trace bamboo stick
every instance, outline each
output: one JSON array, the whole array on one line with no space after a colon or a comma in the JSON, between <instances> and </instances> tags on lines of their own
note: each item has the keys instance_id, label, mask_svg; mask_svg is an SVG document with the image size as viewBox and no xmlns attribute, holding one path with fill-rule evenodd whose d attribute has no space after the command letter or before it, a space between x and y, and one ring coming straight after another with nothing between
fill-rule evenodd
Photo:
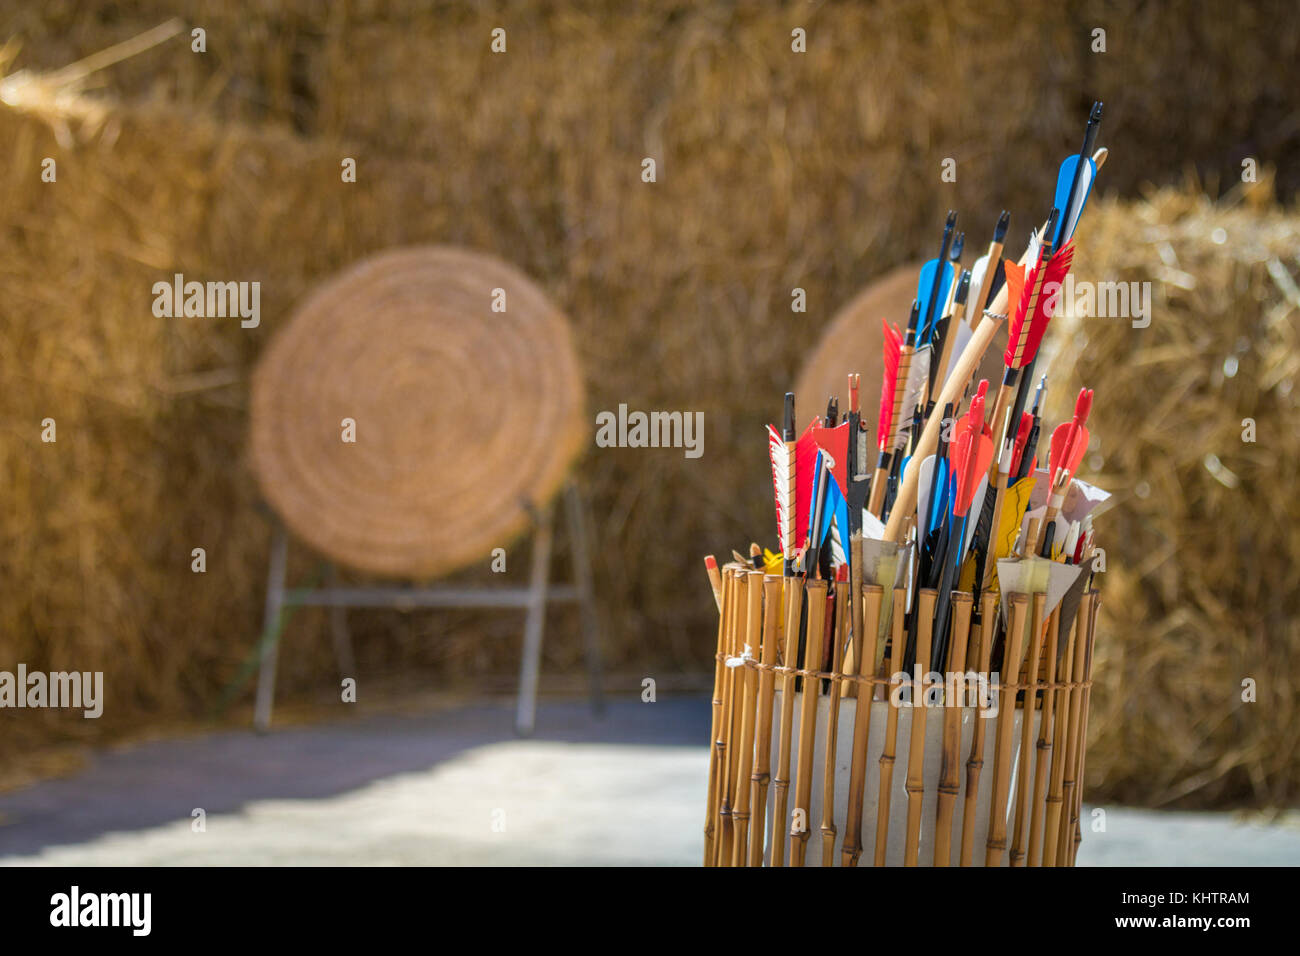
<instances>
[{"instance_id":1,"label":"bamboo stick","mask_svg":"<svg viewBox=\"0 0 1300 956\"><path fill-rule=\"evenodd\" d=\"M735 836L732 858L727 862L736 867L745 865L749 846L751 780L753 768L758 676L757 669L742 663L736 668L741 695L741 718L735 789L736 803L733 813ZM761 623L764 572L752 569L746 573L747 602L746 621L742 658L751 656L759 646Z\"/></svg>"},{"instance_id":2,"label":"bamboo stick","mask_svg":"<svg viewBox=\"0 0 1300 956\"><path fill-rule=\"evenodd\" d=\"M852 642L846 653L844 665L845 675L857 674L861 666L864 639L863 632L863 567L865 559L862 533L859 531L850 536L850 545L852 557L850 569L850 592L852 632ZM854 698L858 697L858 682L845 679L841 692L847 697Z\"/></svg>"},{"instance_id":3,"label":"bamboo stick","mask_svg":"<svg viewBox=\"0 0 1300 956\"><path fill-rule=\"evenodd\" d=\"M719 826L716 866L730 865L734 836L732 813L734 778L735 733L736 675L733 667L724 672L722 714L719 742L720 784ZM738 644L744 625L745 594L744 579L747 572L744 567L732 567L729 574L733 579L733 594L732 614L727 631L726 658L736 656L739 652Z\"/></svg>"},{"instance_id":4,"label":"bamboo stick","mask_svg":"<svg viewBox=\"0 0 1300 956\"><path fill-rule=\"evenodd\" d=\"M967 306L972 315L982 315L990 288L998 267L1002 259L1005 244L995 239L989 246L987 262L978 289L970 288Z\"/></svg>"},{"instance_id":5,"label":"bamboo stick","mask_svg":"<svg viewBox=\"0 0 1300 956\"><path fill-rule=\"evenodd\" d=\"M1059 689L1056 700L1055 734L1048 792L1045 803L1044 840L1041 866L1057 866L1057 849L1060 843L1061 818L1064 782L1070 758L1070 735L1077 712L1073 687ZM1079 616L1076 609L1058 671L1058 679L1072 683L1077 679L1074 675L1076 670L1075 653L1077 642Z\"/></svg>"},{"instance_id":6,"label":"bamboo stick","mask_svg":"<svg viewBox=\"0 0 1300 956\"><path fill-rule=\"evenodd\" d=\"M1063 796L1062 815L1057 853L1057 865L1062 866L1072 865L1080 802L1078 798L1082 785L1079 775L1080 752L1086 745L1083 710L1084 704L1084 687L1074 688L1076 714L1070 731L1069 754L1066 770L1066 779L1063 785L1070 793L1068 800ZM1079 675L1076 679L1081 681L1087 668L1088 644L1088 609L1091 596L1086 592L1081 599L1078 616L1076 643L1076 666L1073 671Z\"/></svg>"},{"instance_id":7,"label":"bamboo stick","mask_svg":"<svg viewBox=\"0 0 1300 956\"><path fill-rule=\"evenodd\" d=\"M972 866L974 837L980 782L985 744L984 705L982 700L976 718L969 759L967 764L966 787L963 803L963 821L959 862L962 867ZM988 679L989 675L992 648L996 631L998 609L997 594L985 591L981 598L981 624L979 630L979 642L978 672Z\"/></svg>"},{"instance_id":8,"label":"bamboo stick","mask_svg":"<svg viewBox=\"0 0 1300 956\"><path fill-rule=\"evenodd\" d=\"M821 829L823 845L821 865L825 867L833 866L833 854L837 831L834 821L834 799L837 763L838 729L838 716L843 682L837 676L832 679L830 689L829 713L825 741ZM848 604L849 582L839 580L835 585L835 598L836 618L831 667L831 675L839 675L841 671L843 650L849 629L847 621L850 615Z\"/></svg>"},{"instance_id":9,"label":"bamboo stick","mask_svg":"<svg viewBox=\"0 0 1300 956\"><path fill-rule=\"evenodd\" d=\"M775 668L778 658L778 624L781 613L782 580L778 575L764 576L763 587L764 610L761 642L761 669L758 682L756 750L756 764L752 779L752 802L753 822L751 826L748 865L755 867L762 865L766 819L767 797L771 766L771 738L773 719Z\"/></svg>"},{"instance_id":10,"label":"bamboo stick","mask_svg":"<svg viewBox=\"0 0 1300 956\"><path fill-rule=\"evenodd\" d=\"M722 579L714 555L707 555L705 559L706 571L715 600L716 605L720 614L722 610Z\"/></svg>"},{"instance_id":11,"label":"bamboo stick","mask_svg":"<svg viewBox=\"0 0 1300 956\"><path fill-rule=\"evenodd\" d=\"M1065 828L1058 851L1058 858L1062 860L1062 865L1073 866L1081 836L1081 797L1083 785L1082 768L1086 747L1087 707L1087 688L1080 687L1079 720L1074 732L1076 744L1073 764L1070 771L1075 778L1071 803L1066 806L1068 820L1062 821ZM1082 672L1086 675L1089 671L1091 648L1089 644L1091 635L1085 632L1082 636L1084 656ZM1092 599L1092 593L1084 593L1079 612L1085 622Z\"/></svg>"},{"instance_id":12,"label":"bamboo stick","mask_svg":"<svg viewBox=\"0 0 1300 956\"><path fill-rule=\"evenodd\" d=\"M874 683L862 683L857 698L853 739L845 838L842 845L842 866L856 867L862 851L861 830L867 752L874 695ZM860 661L874 662L876 640L883 590L880 585L863 585L863 640ZM865 677L875 676L869 664Z\"/></svg>"},{"instance_id":13,"label":"bamboo stick","mask_svg":"<svg viewBox=\"0 0 1300 956\"><path fill-rule=\"evenodd\" d=\"M880 759L879 788L874 857L874 866L885 866L888 838L891 794L898 720L898 709L892 701L892 687L902 681L896 677L901 666L905 641L903 633L904 619L906 615L906 588L895 588L893 592L892 619L892 632L890 646L888 675L889 681L886 699L888 703L886 731Z\"/></svg>"},{"instance_id":14,"label":"bamboo stick","mask_svg":"<svg viewBox=\"0 0 1300 956\"><path fill-rule=\"evenodd\" d=\"M1079 718L1071 732L1075 746L1072 761L1065 772L1074 778L1070 802L1061 805L1061 841L1057 845L1057 866L1073 866L1075 853L1079 847L1079 840L1083 838L1079 831L1079 816L1083 803L1081 799L1083 788L1083 751L1088 745L1086 708L1087 702L1086 688L1081 686L1077 689L1079 697ZM1079 679L1081 685L1088 671L1088 664L1092 651L1088 643L1088 608L1092 601L1093 592L1086 592L1079 604L1079 635L1075 640L1075 650L1079 655Z\"/></svg>"},{"instance_id":15,"label":"bamboo stick","mask_svg":"<svg viewBox=\"0 0 1300 956\"><path fill-rule=\"evenodd\" d=\"M773 781L775 796L770 858L770 865L775 867L784 866L784 837L788 807L790 756L793 721L795 671L798 665L796 660L799 637L801 610L803 598L803 579L787 575L784 579L785 588L784 599L785 606L781 720L776 773Z\"/></svg>"},{"instance_id":16,"label":"bamboo stick","mask_svg":"<svg viewBox=\"0 0 1300 956\"><path fill-rule=\"evenodd\" d=\"M794 813L800 815L792 823L790 830L790 866L804 866L810 831L809 827L817 709L820 693L819 680L805 673L802 683L801 694L800 728L795 781L796 796ZM808 600L807 627L803 668L806 673L816 671L822 647L821 636L824 631L828 585L824 580L807 581L806 590Z\"/></svg>"},{"instance_id":17,"label":"bamboo stick","mask_svg":"<svg viewBox=\"0 0 1300 956\"><path fill-rule=\"evenodd\" d=\"M1075 774L1080 741L1082 688L1076 685L1070 689L1066 749L1063 772L1061 805L1058 810L1058 831L1054 842L1055 852L1054 861L1057 866L1065 866L1068 858L1068 848L1072 842L1074 802L1076 783ZM1071 681L1077 683L1083 680L1084 658L1087 646L1087 606L1085 597L1076 614L1074 646L1072 654Z\"/></svg>"},{"instance_id":18,"label":"bamboo stick","mask_svg":"<svg viewBox=\"0 0 1300 956\"><path fill-rule=\"evenodd\" d=\"M728 573L723 582L722 612L719 617L714 688L712 703L712 718L710 736L712 742L705 828L704 866L712 866L715 859L716 822L719 806L720 749L722 745L720 739L722 703L722 690L725 672L726 632L731 615L732 587L732 577Z\"/></svg>"},{"instance_id":19,"label":"bamboo stick","mask_svg":"<svg viewBox=\"0 0 1300 956\"><path fill-rule=\"evenodd\" d=\"M1033 543L1038 540L1039 530L1042 525L1042 518L1039 516L1028 519L1025 532L1022 541L1022 549L1019 556L1027 558L1035 555Z\"/></svg>"},{"instance_id":20,"label":"bamboo stick","mask_svg":"<svg viewBox=\"0 0 1300 956\"><path fill-rule=\"evenodd\" d=\"M1081 841L1081 816L1087 736L1089 718L1090 686L1082 686L1082 699L1080 711L1081 725L1079 730L1074 807L1073 843L1070 849L1069 866L1075 865L1079 845ZM1095 633L1095 619L1100 603L1100 596L1094 591L1085 596L1088 610L1088 628L1083 679L1086 682L1090 680Z\"/></svg>"},{"instance_id":21,"label":"bamboo stick","mask_svg":"<svg viewBox=\"0 0 1300 956\"><path fill-rule=\"evenodd\" d=\"M1012 594L1010 598L1010 622L1008 626L1006 648L1001 669L1001 686L994 755L993 786L985 860L985 867L1000 866L1006 847L1006 809L1012 752L1012 732L1016 700L1016 685L1023 655L1022 646L1025 641L1027 597L1022 594Z\"/></svg>"},{"instance_id":22,"label":"bamboo stick","mask_svg":"<svg viewBox=\"0 0 1300 956\"><path fill-rule=\"evenodd\" d=\"M965 674L968 636L973 601L971 593L953 592L952 636L948 672L957 678L947 683L957 692L957 700L944 700L942 758L937 807L933 866L944 867L950 866L952 827L956 798L959 792L960 749L961 733L960 719L964 711Z\"/></svg>"},{"instance_id":23,"label":"bamboo stick","mask_svg":"<svg viewBox=\"0 0 1300 956\"><path fill-rule=\"evenodd\" d=\"M867 506L867 510L877 517L883 505L888 477L888 469L878 465L873 473Z\"/></svg>"},{"instance_id":24,"label":"bamboo stick","mask_svg":"<svg viewBox=\"0 0 1300 956\"><path fill-rule=\"evenodd\" d=\"M1020 742L1017 761L1018 770L1014 810L1013 839L1010 854L1010 865L1015 867L1024 865L1027 828L1025 819L1029 804L1030 762L1032 731L1032 719L1036 709L1037 687L1044 629L1037 623L1046 599L1045 594L1034 593L1032 600L1032 613L1026 633L1030 635L1029 658L1025 673L1025 683Z\"/></svg>"},{"instance_id":25,"label":"bamboo stick","mask_svg":"<svg viewBox=\"0 0 1300 956\"><path fill-rule=\"evenodd\" d=\"M1043 688L1042 693L1036 759L1032 796L1027 865L1032 867L1040 865L1049 767L1048 761L1052 757L1056 715L1055 706L1057 690L1052 688ZM1059 636L1060 605L1050 615L1045 660L1045 683L1057 683L1057 651Z\"/></svg>"},{"instance_id":26,"label":"bamboo stick","mask_svg":"<svg viewBox=\"0 0 1300 956\"><path fill-rule=\"evenodd\" d=\"M933 589L922 589L917 592L918 608L916 658L912 687L909 755L905 789L908 796L906 836L904 851L904 866L916 866L918 862L921 817L924 794L924 760L926 721L928 710L924 671L930 659L934 613L937 592Z\"/></svg>"}]
</instances>

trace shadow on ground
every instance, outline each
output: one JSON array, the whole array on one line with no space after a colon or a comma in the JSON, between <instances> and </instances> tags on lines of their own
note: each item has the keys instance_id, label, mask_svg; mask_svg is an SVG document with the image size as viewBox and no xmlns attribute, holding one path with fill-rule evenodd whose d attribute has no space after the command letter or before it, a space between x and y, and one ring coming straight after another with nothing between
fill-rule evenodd
<instances>
[{"instance_id":1,"label":"shadow on ground","mask_svg":"<svg viewBox=\"0 0 1300 956\"><path fill-rule=\"evenodd\" d=\"M482 746L513 740L513 702L505 701L415 715L383 715L313 726L284 728L262 736L250 731L229 731L140 744L95 754L85 771L0 795L0 856L29 856L53 846L84 843L106 834L148 829L190 818L193 808L202 807L208 816L239 812L250 803L267 800L326 800L397 775L428 770ZM544 742L704 748L710 725L709 701L702 697L663 698L650 705L638 699L609 701L604 716L595 717L585 702L541 702L534 739Z\"/></svg>"}]
</instances>

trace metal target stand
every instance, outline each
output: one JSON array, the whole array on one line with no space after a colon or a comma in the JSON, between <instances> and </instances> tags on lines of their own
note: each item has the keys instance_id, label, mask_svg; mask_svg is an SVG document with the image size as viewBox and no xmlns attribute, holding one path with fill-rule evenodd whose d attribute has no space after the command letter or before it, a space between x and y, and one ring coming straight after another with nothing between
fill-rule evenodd
<instances>
[{"instance_id":1,"label":"metal target stand","mask_svg":"<svg viewBox=\"0 0 1300 956\"><path fill-rule=\"evenodd\" d=\"M289 533L278 520L272 537L254 719L254 727L262 733L270 729L283 611L296 607L327 607L330 611L330 633L336 660L343 677L356 676L351 640L346 621L346 609L367 607L406 610L429 608L523 608L526 612L514 727L519 736L530 736L535 727L536 705L546 608L548 604L578 602L593 712L599 715L603 710L599 637L592 587L586 519L582 499L575 484L570 480L563 491L574 582L555 586L550 581L555 505L549 504L534 515L530 576L527 588L469 587L338 586L337 568L330 564L325 588L286 588Z\"/></svg>"}]
</instances>

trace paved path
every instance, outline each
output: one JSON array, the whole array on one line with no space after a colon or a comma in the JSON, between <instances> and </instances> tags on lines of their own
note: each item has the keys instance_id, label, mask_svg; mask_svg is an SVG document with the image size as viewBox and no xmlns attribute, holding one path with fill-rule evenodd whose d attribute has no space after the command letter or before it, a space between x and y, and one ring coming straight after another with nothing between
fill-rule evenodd
<instances>
[{"instance_id":1,"label":"paved path","mask_svg":"<svg viewBox=\"0 0 1300 956\"><path fill-rule=\"evenodd\" d=\"M0 796L0 862L70 865L347 864L697 865L701 850L702 803L707 771L708 702L698 698L665 698L654 704L615 700L604 720L593 719L581 703L544 703L536 739L513 740L510 705L482 705L413 716L375 716L326 725L279 730L265 737L234 730L101 752L82 773ZM1093 865L1266 863L1300 865L1300 822L1265 827L1240 823L1227 814L1167 814L1107 808L1105 833L1086 833L1079 862ZM205 810L204 830L196 833L190 816L196 807Z\"/></svg>"}]
</instances>

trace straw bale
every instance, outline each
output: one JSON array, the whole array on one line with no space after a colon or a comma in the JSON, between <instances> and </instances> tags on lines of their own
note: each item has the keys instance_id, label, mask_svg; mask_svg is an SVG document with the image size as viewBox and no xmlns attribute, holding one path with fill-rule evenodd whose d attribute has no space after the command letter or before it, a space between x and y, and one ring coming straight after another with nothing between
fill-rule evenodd
<instances>
[{"instance_id":1,"label":"straw bale","mask_svg":"<svg viewBox=\"0 0 1300 956\"><path fill-rule=\"evenodd\" d=\"M669 449L593 449L581 465L595 520L597 575L612 670L641 674L706 669L716 616L707 588L684 578L687 558L774 537L762 434L815 338L870 277L931 254L947 207L980 224L1011 203L1014 234L1038 214L1093 96L1108 100L1102 143L1115 146L1102 187L1131 197L1144 181L1173 182L1190 165L1210 180L1238 174L1243 154L1277 159L1281 188L1295 188L1294 90L1277 64L1295 61L1300 22L1236 4L1171 29L1160 10L1016 3L1001 9L971 0L844 5L728 3L476 5L399 0L341 4L136 0L99 4L52 1L0 13L0 37L23 41L0 69L50 71L176 17L208 29L208 53L193 54L183 37L96 75L84 92L112 106L103 124L62 146L41 114L0 107L0 266L4 505L0 509L0 564L9 597L0 608L0 661L106 670L112 703L101 722L30 713L6 739L104 735L126 720L207 714L242 669L259 629L267 537L246 455L249 370L279 322L326 277L384 248L430 241L483 249L534 277L572 321L592 407L704 412L704 457ZM519 623L512 615L353 613L361 673L424 669L434 683L513 669ZM194 278L262 281L262 326L152 317L151 284L177 271ZM280 689L286 698L333 685L320 616L301 613L290 623ZM546 642L546 672L579 667L582 648L559 614ZM1088 52L1093 23L1107 26L1110 53ZM39 184L40 159L58 159L58 185ZM300 580L318 572L314 556L300 553L293 570ZM59 443L40 443L39 421L57 418ZM490 53L490 30L508 29L508 54ZM208 548L207 574L190 572L191 548ZM357 158L358 183L340 183L342 157ZM957 159L958 183L939 183L940 162ZM808 53L790 52L793 28L808 29ZM510 549L510 575L525 573L526 550ZM808 313L790 312L793 288L807 290ZM640 182L645 156L657 159L658 182Z\"/></svg>"},{"instance_id":2,"label":"straw bale","mask_svg":"<svg viewBox=\"0 0 1300 956\"><path fill-rule=\"evenodd\" d=\"M1050 403L1055 422L1068 415L1073 398L1084 384L1096 392L1089 427L1093 438L1082 472L1115 495L1109 510L1096 519L1097 543L1106 550L1092 700L1087 793L1159 806L1293 805L1300 795L1300 539L1295 475L1300 474L1300 291L1300 213L1272 205L1268 180L1238 189L1216 204L1195 191L1165 188L1136 204L1104 202L1091 215L1075 267L1081 279L1151 283L1150 326L1136 329L1130 319L1098 317L1099 310L1068 309L1059 319ZM1242 701L1246 680L1256 683L1255 703Z\"/></svg>"}]
</instances>

